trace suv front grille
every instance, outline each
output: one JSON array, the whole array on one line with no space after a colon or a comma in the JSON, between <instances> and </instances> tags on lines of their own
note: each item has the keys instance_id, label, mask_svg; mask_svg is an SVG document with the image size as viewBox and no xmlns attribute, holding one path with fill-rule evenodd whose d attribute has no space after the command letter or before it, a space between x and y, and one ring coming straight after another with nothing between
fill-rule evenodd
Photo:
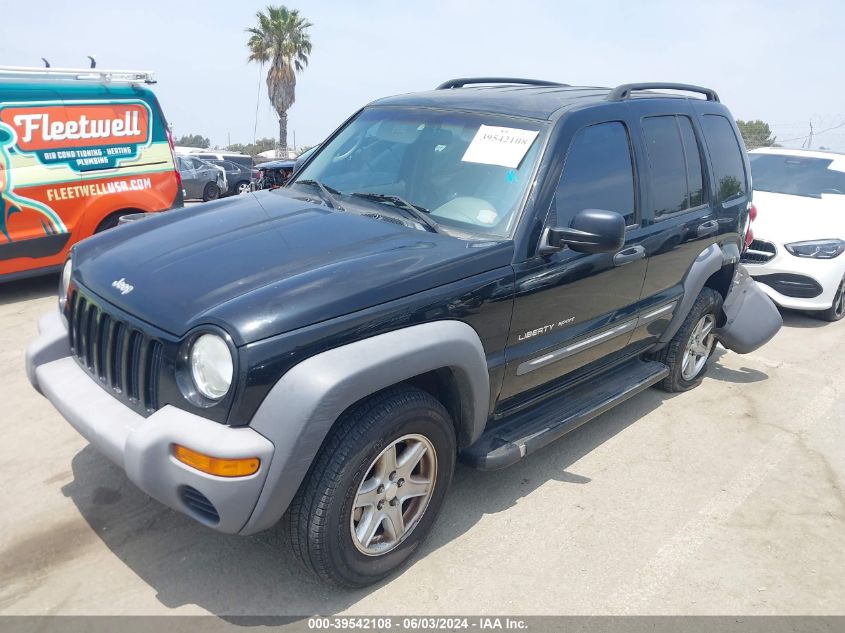
<instances>
[{"instance_id":1,"label":"suv front grille","mask_svg":"<svg viewBox=\"0 0 845 633\"><path fill-rule=\"evenodd\" d=\"M755 239L741 256L740 263L760 264L768 262L776 255L777 251L774 244L767 241Z\"/></svg>"},{"instance_id":2,"label":"suv front grille","mask_svg":"<svg viewBox=\"0 0 845 633\"><path fill-rule=\"evenodd\" d=\"M71 352L79 364L105 389L143 415L154 412L158 406L158 383L162 354L162 343L108 313L76 289L69 300L68 319Z\"/></svg>"}]
</instances>

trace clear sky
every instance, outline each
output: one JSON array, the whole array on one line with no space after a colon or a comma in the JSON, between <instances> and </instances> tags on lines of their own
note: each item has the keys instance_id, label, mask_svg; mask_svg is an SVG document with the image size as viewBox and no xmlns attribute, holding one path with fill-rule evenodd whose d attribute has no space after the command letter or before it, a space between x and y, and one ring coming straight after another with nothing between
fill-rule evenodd
<instances>
[{"instance_id":1,"label":"clear sky","mask_svg":"<svg viewBox=\"0 0 845 633\"><path fill-rule=\"evenodd\" d=\"M845 85L842 68L845 57L845 3L840 0L796 2L753 0L716 1L636 0L541 1L423 0L290 0L287 6L297 9L314 24L311 35L314 48L309 68L299 77L295 104L289 113L289 144L295 132L297 146L316 144L356 109L377 97L433 87L447 78L470 75L505 75L551 79L573 84L608 85L647 80L695 83L715 88L737 118L766 120L786 146L801 147L812 123L817 133L812 145L845 151ZM246 64L245 28L253 24L255 11L267 4L248 0L148 0L138 1L0 0L3 34L0 40L0 65L38 65L44 56L55 66L86 66L88 54L96 54L100 68L154 69L159 82L155 89L177 136L199 132L217 145L252 141L255 124L259 67ZM262 77L257 119L258 137L277 135L277 121L267 99Z\"/></svg>"}]
</instances>

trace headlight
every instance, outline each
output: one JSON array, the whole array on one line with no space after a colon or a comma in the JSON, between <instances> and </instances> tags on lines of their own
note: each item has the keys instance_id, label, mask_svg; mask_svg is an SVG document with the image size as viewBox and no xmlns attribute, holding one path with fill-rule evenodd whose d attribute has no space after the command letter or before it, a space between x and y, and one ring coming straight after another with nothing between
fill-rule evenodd
<instances>
[{"instance_id":1,"label":"headlight","mask_svg":"<svg viewBox=\"0 0 845 633\"><path fill-rule=\"evenodd\" d=\"M208 333L200 336L195 340L190 353L190 364L192 377L197 390L206 397L213 400L221 398L227 393L231 385L233 376L233 359L229 347L222 337Z\"/></svg>"},{"instance_id":2,"label":"headlight","mask_svg":"<svg viewBox=\"0 0 845 633\"><path fill-rule=\"evenodd\" d=\"M69 258L63 266L58 293L58 295L60 310L64 310L70 283L72 271L72 259Z\"/></svg>"},{"instance_id":3,"label":"headlight","mask_svg":"<svg viewBox=\"0 0 845 633\"><path fill-rule=\"evenodd\" d=\"M794 256L821 259L831 259L840 255L845 249L845 241L838 239L826 239L791 243L784 245L788 252Z\"/></svg>"}]
</instances>

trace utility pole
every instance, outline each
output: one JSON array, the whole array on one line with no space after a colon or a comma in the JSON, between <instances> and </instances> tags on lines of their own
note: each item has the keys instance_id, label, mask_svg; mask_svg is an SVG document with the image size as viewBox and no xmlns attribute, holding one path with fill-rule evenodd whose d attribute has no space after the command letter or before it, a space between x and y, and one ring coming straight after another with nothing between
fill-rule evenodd
<instances>
[{"instance_id":1,"label":"utility pole","mask_svg":"<svg viewBox=\"0 0 845 633\"><path fill-rule=\"evenodd\" d=\"M812 121L810 121L810 133L808 139L807 145L807 149L812 149L813 132L813 128Z\"/></svg>"}]
</instances>

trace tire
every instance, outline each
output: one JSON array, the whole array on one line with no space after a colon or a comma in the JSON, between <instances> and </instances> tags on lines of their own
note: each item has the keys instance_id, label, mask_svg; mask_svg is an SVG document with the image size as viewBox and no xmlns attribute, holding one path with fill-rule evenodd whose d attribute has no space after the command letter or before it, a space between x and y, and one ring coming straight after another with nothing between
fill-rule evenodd
<instances>
[{"instance_id":1,"label":"tire","mask_svg":"<svg viewBox=\"0 0 845 633\"><path fill-rule=\"evenodd\" d=\"M251 188L249 181L242 181L237 183L233 192L237 195L250 192Z\"/></svg>"},{"instance_id":2,"label":"tire","mask_svg":"<svg viewBox=\"0 0 845 633\"><path fill-rule=\"evenodd\" d=\"M136 212L132 211L125 211L123 212L116 212L104 218L96 228L94 234L100 233L101 232L118 226L120 218L125 215L129 215Z\"/></svg>"},{"instance_id":3,"label":"tire","mask_svg":"<svg viewBox=\"0 0 845 633\"><path fill-rule=\"evenodd\" d=\"M207 183L203 191L203 195L202 199L205 202L218 199L220 195L220 189L217 184L213 183Z\"/></svg>"},{"instance_id":4,"label":"tire","mask_svg":"<svg viewBox=\"0 0 845 633\"><path fill-rule=\"evenodd\" d=\"M845 315L845 276L839 284L831 306L828 310L810 312L814 317L829 322L835 322L841 320Z\"/></svg>"},{"instance_id":5,"label":"tire","mask_svg":"<svg viewBox=\"0 0 845 633\"><path fill-rule=\"evenodd\" d=\"M401 566L410 558L430 531L439 513L453 474L456 456L455 430L449 415L441 403L425 391L409 386L396 386L370 397L348 410L337 423L319 452L283 520L296 556L303 565L323 581L343 587L362 587L381 580ZM409 526L400 538L394 538L393 521L382 516L397 505ZM421 446L426 449L412 471L403 472L402 459L411 448L419 452ZM399 464L392 479L386 470L379 474L391 446L395 447ZM434 484L429 493L399 501L402 491L422 491L426 477ZM366 525L376 525L370 540L362 541L356 534L367 532ZM359 505L371 499L381 501L382 505ZM367 517L383 517L368 523Z\"/></svg>"},{"instance_id":6,"label":"tire","mask_svg":"<svg viewBox=\"0 0 845 633\"><path fill-rule=\"evenodd\" d=\"M689 391L700 384L707 370L707 363L717 343L711 332L716 328L722 305L722 295L710 288L704 288L698 296L684 322L668 345L651 357L666 364L670 374L656 385L663 390L672 393ZM709 330L702 340L700 335L709 325ZM701 342L693 342L693 333ZM692 361L687 354L688 349L694 357ZM696 354L694 348L703 354Z\"/></svg>"}]
</instances>

